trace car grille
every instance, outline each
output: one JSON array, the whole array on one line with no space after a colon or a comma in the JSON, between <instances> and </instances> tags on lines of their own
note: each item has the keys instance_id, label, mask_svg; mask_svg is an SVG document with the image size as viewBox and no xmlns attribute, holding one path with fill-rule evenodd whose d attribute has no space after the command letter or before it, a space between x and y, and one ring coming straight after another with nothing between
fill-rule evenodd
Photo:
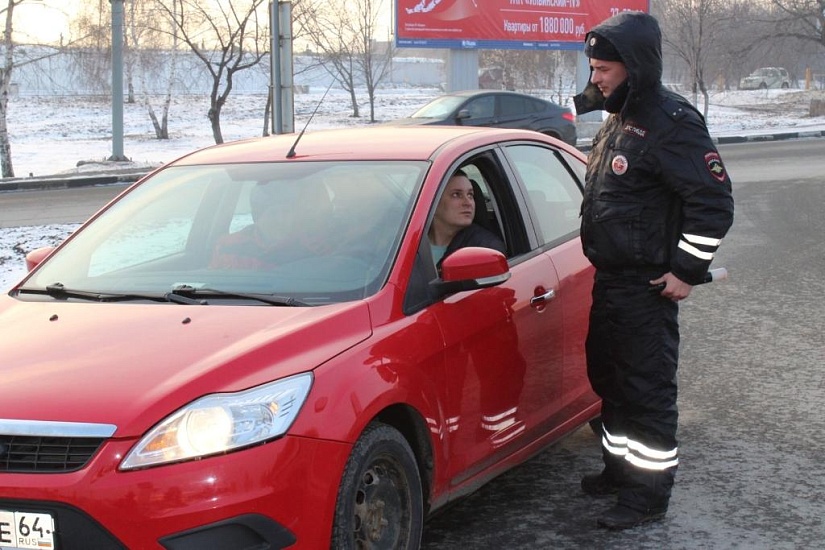
<instances>
[{"instance_id":1,"label":"car grille","mask_svg":"<svg viewBox=\"0 0 825 550\"><path fill-rule=\"evenodd\" d=\"M0 435L0 472L26 472L49 473L69 472L80 469L89 461L105 440L100 438L66 437L21 436L14 436Z\"/></svg>"}]
</instances>

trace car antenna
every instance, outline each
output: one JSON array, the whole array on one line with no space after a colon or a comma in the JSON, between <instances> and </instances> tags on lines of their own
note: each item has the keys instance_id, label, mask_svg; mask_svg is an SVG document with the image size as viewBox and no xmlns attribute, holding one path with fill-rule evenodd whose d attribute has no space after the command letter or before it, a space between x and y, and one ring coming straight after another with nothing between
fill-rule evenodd
<instances>
[{"instance_id":1,"label":"car antenna","mask_svg":"<svg viewBox=\"0 0 825 550\"><path fill-rule=\"evenodd\" d=\"M332 86L336 82L334 78L331 83L316 106L313 112L307 121L305 125L299 134L286 156L286 158L292 158L296 156L295 150L298 143L304 134L305 131Z\"/></svg>"}]
</instances>

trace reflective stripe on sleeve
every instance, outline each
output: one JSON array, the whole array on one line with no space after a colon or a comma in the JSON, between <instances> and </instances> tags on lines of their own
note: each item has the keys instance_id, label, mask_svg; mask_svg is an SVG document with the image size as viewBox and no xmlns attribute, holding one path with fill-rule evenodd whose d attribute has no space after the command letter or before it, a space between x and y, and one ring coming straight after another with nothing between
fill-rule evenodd
<instances>
[{"instance_id":1,"label":"reflective stripe on sleeve","mask_svg":"<svg viewBox=\"0 0 825 550\"><path fill-rule=\"evenodd\" d=\"M683 236L685 240L691 243L700 245L718 247L721 243L721 239L719 239L690 234L685 233Z\"/></svg>"},{"instance_id":2,"label":"reflective stripe on sleeve","mask_svg":"<svg viewBox=\"0 0 825 550\"><path fill-rule=\"evenodd\" d=\"M702 251L695 247L682 240L679 240L678 247L688 253L700 259L709 261L713 259L713 253L707 252Z\"/></svg>"}]
</instances>

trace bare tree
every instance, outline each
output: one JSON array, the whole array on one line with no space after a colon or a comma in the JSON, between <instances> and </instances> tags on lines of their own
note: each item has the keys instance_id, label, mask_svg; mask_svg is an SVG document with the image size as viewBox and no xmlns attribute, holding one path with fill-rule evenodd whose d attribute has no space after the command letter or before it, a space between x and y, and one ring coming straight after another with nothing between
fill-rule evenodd
<instances>
[{"instance_id":1,"label":"bare tree","mask_svg":"<svg viewBox=\"0 0 825 550\"><path fill-rule=\"evenodd\" d=\"M359 85L366 86L370 110L370 122L375 122L375 91L390 72L394 48L389 42L381 42L376 35L385 0L304 0L300 23L306 37L321 54L321 64L350 96L353 117L360 117L360 111L356 92Z\"/></svg>"},{"instance_id":2,"label":"bare tree","mask_svg":"<svg viewBox=\"0 0 825 550\"><path fill-rule=\"evenodd\" d=\"M74 58L82 79L86 82L88 87L104 92L110 91L111 71L111 13L110 0L83 0L70 22L70 29L72 34L77 37L73 43L73 47L67 50Z\"/></svg>"},{"instance_id":3,"label":"bare tree","mask_svg":"<svg viewBox=\"0 0 825 550\"><path fill-rule=\"evenodd\" d=\"M356 95L356 83L358 39L348 30L353 26L344 22L348 17L345 0L305 0L303 16L300 20L307 38L320 53L322 66L350 96L352 117L361 117Z\"/></svg>"},{"instance_id":4,"label":"bare tree","mask_svg":"<svg viewBox=\"0 0 825 550\"><path fill-rule=\"evenodd\" d=\"M181 39L205 66L212 79L210 95L210 107L207 114L210 121L215 142L219 144L224 142L221 127L221 111L232 91L234 77L238 72L257 65L266 56L267 26L258 19L266 20L265 0L234 0L230 2L219 0L213 2L201 0L159 0L158 4L174 23Z\"/></svg>"},{"instance_id":5,"label":"bare tree","mask_svg":"<svg viewBox=\"0 0 825 550\"><path fill-rule=\"evenodd\" d=\"M377 88L389 72L394 51L392 44L387 40L381 47L375 35L378 25L378 18L385 0L354 0L352 4L354 11L353 17L350 19L352 26L350 30L359 40L355 43L359 45L355 58L366 86L370 108L370 122L375 122L375 92Z\"/></svg>"},{"instance_id":6,"label":"bare tree","mask_svg":"<svg viewBox=\"0 0 825 550\"><path fill-rule=\"evenodd\" d=\"M165 11L159 9L154 1L146 0L138 6L133 1L127 28L127 32L132 46L130 50L132 61L129 65L133 67L137 77L142 104L146 109L153 126L157 139L169 139L168 119L173 89L177 75L179 44L178 30L173 18L167 17ZM161 107L161 116L160 121L153 105L147 80L152 73L159 73L164 76L166 84Z\"/></svg>"},{"instance_id":7,"label":"bare tree","mask_svg":"<svg viewBox=\"0 0 825 550\"><path fill-rule=\"evenodd\" d=\"M661 4L663 25L668 29L663 34L663 42L671 48L689 67L694 105L698 105L698 91L702 93L704 101L704 115L707 116L709 99L708 85L718 73L719 69L717 61L724 56L730 45L723 40L734 23L731 19L730 5L737 4L737 0L663 0Z\"/></svg>"},{"instance_id":8,"label":"bare tree","mask_svg":"<svg viewBox=\"0 0 825 550\"><path fill-rule=\"evenodd\" d=\"M825 0L772 0L772 4L776 7L777 35L797 39L804 42L812 42L825 47Z\"/></svg>"},{"instance_id":9,"label":"bare tree","mask_svg":"<svg viewBox=\"0 0 825 550\"><path fill-rule=\"evenodd\" d=\"M4 38L3 42L4 50L4 62L0 79L0 161L2 161L2 177L14 177L11 155L11 150L7 122L7 113L12 72L14 68L14 42L12 37L13 25L13 13L17 3L13 0L8 0L8 4L4 9L5 15Z\"/></svg>"},{"instance_id":10,"label":"bare tree","mask_svg":"<svg viewBox=\"0 0 825 550\"><path fill-rule=\"evenodd\" d=\"M20 48L21 44L17 44L14 39L14 12L17 7L24 4L27 0L5 0L5 4L0 10L0 15L5 15L3 31L2 51L2 65L0 65L0 163L2 167L2 177L14 177L14 173L7 119L11 89L12 75L15 69L25 65L30 64L57 54L59 49L50 47L33 45L24 49ZM16 55L21 50L25 55Z\"/></svg>"},{"instance_id":11,"label":"bare tree","mask_svg":"<svg viewBox=\"0 0 825 550\"><path fill-rule=\"evenodd\" d=\"M564 51L502 50L481 50L480 61L482 65L497 81L495 85L504 89L528 91L533 90L556 90L549 99L562 104L568 103L571 96L575 94L575 53Z\"/></svg>"},{"instance_id":12,"label":"bare tree","mask_svg":"<svg viewBox=\"0 0 825 550\"><path fill-rule=\"evenodd\" d=\"M126 9L124 15L123 57L124 63L124 78L126 86L126 102L132 104L136 103L134 82L136 66L140 55L140 39L143 32L143 27L139 19L140 9L148 3L144 2L139 3L133 1L127 3Z\"/></svg>"}]
</instances>

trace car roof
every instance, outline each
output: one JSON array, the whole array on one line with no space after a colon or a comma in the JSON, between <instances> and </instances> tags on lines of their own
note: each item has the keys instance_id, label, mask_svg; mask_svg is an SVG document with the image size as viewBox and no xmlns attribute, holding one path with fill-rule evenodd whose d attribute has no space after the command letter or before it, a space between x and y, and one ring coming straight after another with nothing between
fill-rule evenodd
<instances>
[{"instance_id":1,"label":"car roof","mask_svg":"<svg viewBox=\"0 0 825 550\"><path fill-rule=\"evenodd\" d=\"M386 127L375 126L341 129L327 129L307 132L298 139L298 134L285 134L233 142L201 149L174 161L174 165L218 164L248 162L344 160L350 159L367 160L427 160L439 149L450 144L459 146L474 147L505 139L545 140L544 136L532 131L478 127L436 126ZM295 156L287 160L287 155L297 139Z\"/></svg>"},{"instance_id":2,"label":"car roof","mask_svg":"<svg viewBox=\"0 0 825 550\"><path fill-rule=\"evenodd\" d=\"M471 90L465 90L447 93L445 96L470 97L495 94L496 95L508 95L528 98L536 100L544 101L546 102L547 100L527 94L506 90L476 89Z\"/></svg>"}]
</instances>

